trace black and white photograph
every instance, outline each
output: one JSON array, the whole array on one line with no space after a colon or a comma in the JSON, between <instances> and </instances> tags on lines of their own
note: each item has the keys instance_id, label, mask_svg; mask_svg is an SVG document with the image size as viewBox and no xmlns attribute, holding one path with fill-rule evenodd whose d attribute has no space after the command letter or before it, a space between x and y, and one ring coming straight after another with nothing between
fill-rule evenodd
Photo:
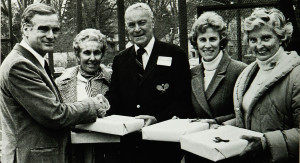
<instances>
[{"instance_id":1,"label":"black and white photograph","mask_svg":"<svg viewBox=\"0 0 300 163\"><path fill-rule=\"evenodd\" d=\"M1 0L0 97L0 163L241 163L299 163L300 103L300 0L294 0Z\"/></svg>"}]
</instances>

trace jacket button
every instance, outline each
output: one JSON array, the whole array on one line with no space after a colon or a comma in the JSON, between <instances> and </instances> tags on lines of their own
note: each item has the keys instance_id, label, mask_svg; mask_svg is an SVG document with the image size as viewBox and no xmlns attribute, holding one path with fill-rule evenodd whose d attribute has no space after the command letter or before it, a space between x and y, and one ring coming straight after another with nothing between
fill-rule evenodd
<instances>
[{"instance_id":1,"label":"jacket button","mask_svg":"<svg viewBox=\"0 0 300 163\"><path fill-rule=\"evenodd\" d=\"M140 105L139 104L135 107L140 108Z\"/></svg>"}]
</instances>

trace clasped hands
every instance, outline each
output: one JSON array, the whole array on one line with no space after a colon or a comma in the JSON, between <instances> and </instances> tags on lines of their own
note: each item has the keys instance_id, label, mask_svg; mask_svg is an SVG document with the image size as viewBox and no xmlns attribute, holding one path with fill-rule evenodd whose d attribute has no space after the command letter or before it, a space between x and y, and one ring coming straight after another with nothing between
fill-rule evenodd
<instances>
[{"instance_id":1,"label":"clasped hands","mask_svg":"<svg viewBox=\"0 0 300 163\"><path fill-rule=\"evenodd\" d=\"M100 118L105 116L106 115L106 111L110 109L110 105L108 100L101 94L98 94L95 98L94 96L94 100L98 101L97 102L98 105L99 103L99 107L97 109L97 117L99 117Z\"/></svg>"}]
</instances>

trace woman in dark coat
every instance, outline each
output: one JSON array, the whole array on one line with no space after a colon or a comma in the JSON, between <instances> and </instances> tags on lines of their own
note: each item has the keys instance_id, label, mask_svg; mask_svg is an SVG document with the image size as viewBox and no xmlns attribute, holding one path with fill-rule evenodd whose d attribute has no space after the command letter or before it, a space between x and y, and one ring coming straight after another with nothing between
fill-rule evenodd
<instances>
[{"instance_id":1,"label":"woman in dark coat","mask_svg":"<svg viewBox=\"0 0 300 163\"><path fill-rule=\"evenodd\" d=\"M192 78L191 82L192 88L192 102L195 113L195 117L201 119L201 122L207 122L211 124L211 126L219 125L228 120L234 118L233 95L233 89L237 78L242 71L246 66L246 64L235 60L230 57L225 50L227 43L226 25L221 16L213 12L206 12L199 17L193 25L189 39L191 43L201 56L201 63L197 66L191 69ZM188 153L185 158L186 162L197 162L202 161L209 162L209 161Z\"/></svg>"},{"instance_id":2,"label":"woman in dark coat","mask_svg":"<svg viewBox=\"0 0 300 163\"><path fill-rule=\"evenodd\" d=\"M221 124L225 121L234 117L233 102L233 88L236 80L240 73L246 66L246 64L235 60L230 57L224 49L227 43L226 25L221 16L213 12L206 12L199 17L194 24L191 31L190 39L191 43L201 56L201 63L197 66L191 69L192 77L192 102L196 117L212 124Z\"/></svg>"}]
</instances>

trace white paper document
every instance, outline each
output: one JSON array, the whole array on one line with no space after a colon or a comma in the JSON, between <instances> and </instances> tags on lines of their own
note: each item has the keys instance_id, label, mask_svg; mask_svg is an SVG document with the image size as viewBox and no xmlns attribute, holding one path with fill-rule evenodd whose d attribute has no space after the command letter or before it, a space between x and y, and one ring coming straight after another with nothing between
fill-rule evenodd
<instances>
[{"instance_id":1,"label":"white paper document","mask_svg":"<svg viewBox=\"0 0 300 163\"><path fill-rule=\"evenodd\" d=\"M143 126L144 124L144 120L142 119L137 119L133 117L117 115L112 115L103 118L99 118L93 123L76 125L76 127L75 128L92 131L98 132L105 133L122 136L129 133L140 130Z\"/></svg>"},{"instance_id":2,"label":"white paper document","mask_svg":"<svg viewBox=\"0 0 300 163\"><path fill-rule=\"evenodd\" d=\"M180 142L182 149L213 161L217 161L239 155L243 151L247 145L249 141L239 138L243 135L249 135L258 137L262 137L264 135L261 133L232 126L221 126L217 129L212 129L194 133L187 135L182 136Z\"/></svg>"},{"instance_id":3,"label":"white paper document","mask_svg":"<svg viewBox=\"0 0 300 163\"><path fill-rule=\"evenodd\" d=\"M166 141L171 142L179 142L181 136L186 134L204 130L207 130L209 127L209 123L193 122L192 123L190 119L170 119L172 120L167 120L153 125L142 128L142 135L144 140Z\"/></svg>"}]
</instances>

